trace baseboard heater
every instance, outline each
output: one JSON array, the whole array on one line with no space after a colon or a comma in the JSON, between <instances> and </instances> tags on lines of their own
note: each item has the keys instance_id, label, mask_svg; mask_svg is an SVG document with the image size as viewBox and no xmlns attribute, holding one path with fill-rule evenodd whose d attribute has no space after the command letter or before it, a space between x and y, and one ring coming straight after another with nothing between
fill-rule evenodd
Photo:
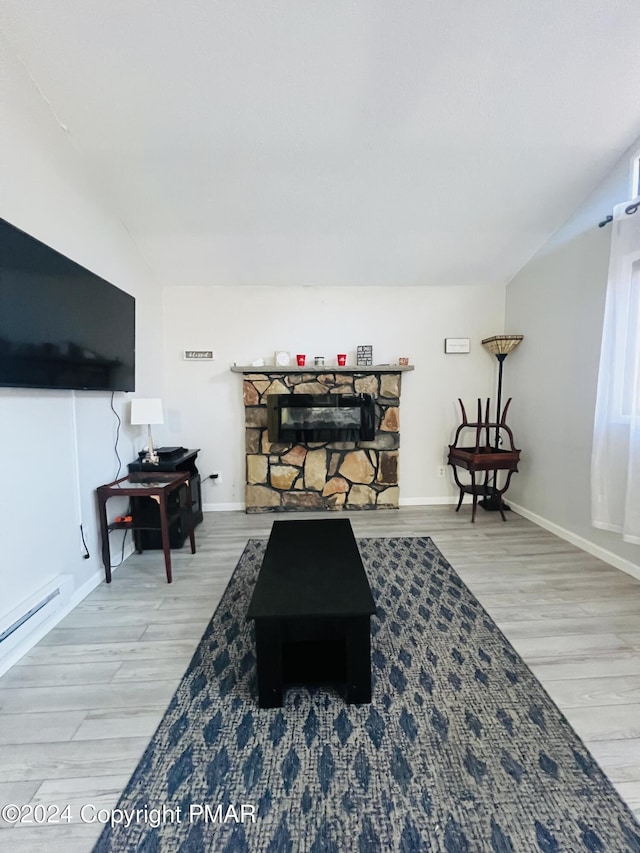
<instances>
[{"instance_id":1,"label":"baseboard heater","mask_svg":"<svg viewBox=\"0 0 640 853\"><path fill-rule=\"evenodd\" d=\"M54 580L25 600L19 606L0 618L0 661L13 651L40 627L46 623L70 601L74 587L73 576L64 574L57 576Z\"/></svg>"}]
</instances>

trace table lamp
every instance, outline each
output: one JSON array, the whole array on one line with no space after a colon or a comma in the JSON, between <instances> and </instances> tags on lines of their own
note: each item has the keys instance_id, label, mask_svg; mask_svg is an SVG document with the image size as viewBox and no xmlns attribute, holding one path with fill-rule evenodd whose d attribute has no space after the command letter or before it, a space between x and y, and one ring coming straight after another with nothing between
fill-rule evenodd
<instances>
[{"instance_id":1,"label":"table lamp","mask_svg":"<svg viewBox=\"0 0 640 853\"><path fill-rule=\"evenodd\" d=\"M153 447L151 424L164 424L162 404L161 398L134 398L131 402L131 412L130 421L132 425L146 424L148 427L148 446L142 462L155 465L159 464L159 458Z\"/></svg>"}]
</instances>

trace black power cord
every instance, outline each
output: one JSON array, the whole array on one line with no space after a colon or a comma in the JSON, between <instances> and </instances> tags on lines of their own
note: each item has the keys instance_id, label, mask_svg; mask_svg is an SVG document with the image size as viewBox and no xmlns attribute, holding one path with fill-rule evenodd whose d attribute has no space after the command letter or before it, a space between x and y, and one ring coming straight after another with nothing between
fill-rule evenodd
<instances>
[{"instance_id":1,"label":"black power cord","mask_svg":"<svg viewBox=\"0 0 640 853\"><path fill-rule=\"evenodd\" d=\"M122 466L121 459L119 455L117 446L118 444L121 425L122 422L120 417L115 409L113 404L115 391L112 391L110 402L110 407L116 417L117 421L116 440L115 438L114 451L119 465L114 479L118 479ZM81 522L80 527L80 534L85 553L82 555L85 560L90 558L90 553L84 535L83 526ZM126 529L123 537L121 559L117 565L110 568L117 568L124 561L124 549L127 531Z\"/></svg>"},{"instance_id":2,"label":"black power cord","mask_svg":"<svg viewBox=\"0 0 640 853\"><path fill-rule=\"evenodd\" d=\"M129 531L128 529L125 529L124 534L122 541L122 545L120 559L118 563L114 565L110 565L110 569L114 569L119 567L124 561L124 552L127 535Z\"/></svg>"},{"instance_id":3,"label":"black power cord","mask_svg":"<svg viewBox=\"0 0 640 853\"><path fill-rule=\"evenodd\" d=\"M115 409L113 403L114 401L115 391L112 391L110 402L110 406L117 420L116 436L114 446L114 450L118 463L118 467L114 479L117 480L122 468L122 462L118 452L118 444L121 425L122 421L118 413ZM120 560L116 565L111 565L110 569L118 568L124 561L124 554L126 539L127 539L128 529L125 529L122 541ZM129 507L126 514L129 515L131 512L131 502L129 502Z\"/></svg>"},{"instance_id":4,"label":"black power cord","mask_svg":"<svg viewBox=\"0 0 640 853\"><path fill-rule=\"evenodd\" d=\"M90 553L87 546L84 535L83 526L81 522L80 527L80 531L82 542L85 552L83 555L83 559L90 559Z\"/></svg>"},{"instance_id":5,"label":"black power cord","mask_svg":"<svg viewBox=\"0 0 640 853\"><path fill-rule=\"evenodd\" d=\"M118 479L122 466L122 462L119 455L118 450L118 444L121 425L121 419L114 407L113 403L114 399L115 391L112 391L111 397L110 404L111 409L116 417L118 423L117 424L116 437L114 446L114 450L116 457L118 461L118 466L116 474L114 479Z\"/></svg>"}]
</instances>

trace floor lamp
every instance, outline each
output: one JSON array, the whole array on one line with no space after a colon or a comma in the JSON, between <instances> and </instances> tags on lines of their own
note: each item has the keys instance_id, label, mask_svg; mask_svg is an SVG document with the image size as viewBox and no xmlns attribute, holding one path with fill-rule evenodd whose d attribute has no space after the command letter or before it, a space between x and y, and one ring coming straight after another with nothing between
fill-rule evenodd
<instances>
[{"instance_id":1,"label":"floor lamp","mask_svg":"<svg viewBox=\"0 0 640 853\"><path fill-rule=\"evenodd\" d=\"M496 415L496 425L494 449L499 451L500 437L500 430L499 425L501 416L503 365L505 359L520 343L523 339L524 335L496 335L482 340L482 344L488 352L496 356L499 364ZM483 498L479 503L486 511L499 511L501 502L494 496ZM494 472L494 488L496 484L497 472ZM504 509L510 508L503 504Z\"/></svg>"}]
</instances>

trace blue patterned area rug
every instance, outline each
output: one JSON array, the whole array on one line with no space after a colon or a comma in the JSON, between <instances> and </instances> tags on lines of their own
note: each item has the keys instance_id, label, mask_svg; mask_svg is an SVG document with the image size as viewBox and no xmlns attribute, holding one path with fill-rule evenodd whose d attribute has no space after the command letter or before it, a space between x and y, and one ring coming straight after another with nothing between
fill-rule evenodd
<instances>
[{"instance_id":1,"label":"blue patterned area rug","mask_svg":"<svg viewBox=\"0 0 640 853\"><path fill-rule=\"evenodd\" d=\"M121 823L106 827L94 851L166 851L172 853L364 853L436 851L440 853L601 853L640 853L640 827L557 707L429 538L360 539L358 543L379 610L372 620L373 701L370 705L347 706L336 691L298 687L287 691L283 708L264 710L257 707L253 634L245 616L267 541L250 540L173 700L112 817Z\"/></svg>"}]
</instances>

